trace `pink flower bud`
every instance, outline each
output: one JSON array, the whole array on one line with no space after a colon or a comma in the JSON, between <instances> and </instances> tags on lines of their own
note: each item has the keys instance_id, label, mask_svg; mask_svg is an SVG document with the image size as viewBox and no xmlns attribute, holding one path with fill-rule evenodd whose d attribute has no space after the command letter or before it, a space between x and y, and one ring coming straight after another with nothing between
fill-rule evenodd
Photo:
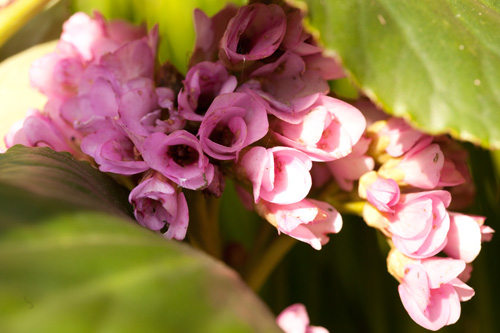
<instances>
[{"instance_id":1,"label":"pink flower bud","mask_svg":"<svg viewBox=\"0 0 500 333\"><path fill-rule=\"evenodd\" d=\"M403 305L410 316L416 323L427 329L435 331L447 325L455 323L460 318L460 301L465 301L470 299L474 294L473 289L468 286L456 277L465 269L465 262L458 260L434 257L413 263L406 266L403 277L398 289Z\"/></svg>"},{"instance_id":2,"label":"pink flower bud","mask_svg":"<svg viewBox=\"0 0 500 333\"><path fill-rule=\"evenodd\" d=\"M321 95L312 106L299 124L291 124L279 121L274 134L277 139L287 145L303 151L310 156L313 161L330 161L344 157L351 153L353 147L360 139L365 129L365 120L361 112L352 106L346 103L331 97Z\"/></svg>"},{"instance_id":3,"label":"pink flower bud","mask_svg":"<svg viewBox=\"0 0 500 333\"><path fill-rule=\"evenodd\" d=\"M402 118L398 118L392 117L387 121L386 126L382 128L378 134L380 136L387 136L389 139L389 143L386 149L387 153L393 157L397 157L401 156L407 152L420 140L424 137L424 133L413 128Z\"/></svg>"},{"instance_id":4,"label":"pink flower bud","mask_svg":"<svg viewBox=\"0 0 500 333\"><path fill-rule=\"evenodd\" d=\"M261 199L279 204L293 204L305 198L309 192L312 184L312 180L309 171L312 166L311 160L303 153L292 148L282 147L275 147L267 149L263 147L253 147L241 159L240 166L244 171L249 180L252 182L254 199L255 203Z\"/></svg>"},{"instance_id":5,"label":"pink flower bud","mask_svg":"<svg viewBox=\"0 0 500 333\"><path fill-rule=\"evenodd\" d=\"M280 313L276 319L278 326L286 333L328 333L328 330L322 327L316 326L311 326L310 323L306 308L303 304L296 303L286 308Z\"/></svg>"},{"instance_id":6,"label":"pink flower bud","mask_svg":"<svg viewBox=\"0 0 500 333\"><path fill-rule=\"evenodd\" d=\"M224 63L229 65L247 61L262 59L272 55L278 48L284 36L286 29L286 18L282 8L275 4L267 5L259 3L255 3L240 8L237 13L230 21L220 43L220 48L219 57Z\"/></svg>"},{"instance_id":7,"label":"pink flower bud","mask_svg":"<svg viewBox=\"0 0 500 333\"><path fill-rule=\"evenodd\" d=\"M368 184L363 184L366 195L367 201L380 211L388 213L394 213L394 206L399 202L400 196L400 191L399 187L395 181L391 179L387 179L379 176L374 173L373 174L376 178L368 181ZM363 180L364 175L360 180L360 188Z\"/></svg>"},{"instance_id":8,"label":"pink flower bud","mask_svg":"<svg viewBox=\"0 0 500 333\"><path fill-rule=\"evenodd\" d=\"M260 201L257 205L256 209L259 214L269 222L277 227L278 231L286 234L294 238L311 245L314 249L318 250L329 241L328 233L338 233L342 227L342 219L340 214L330 205L324 202L311 199L304 199L303 201L288 205L280 205L264 201Z\"/></svg>"},{"instance_id":9,"label":"pink flower bud","mask_svg":"<svg viewBox=\"0 0 500 333\"><path fill-rule=\"evenodd\" d=\"M142 156L149 167L161 173L166 177L180 186L189 189L196 190L206 188L212 181L214 174L214 166L210 164L208 159L204 154L200 144L194 135L184 130L179 130L168 135L158 132L151 135L145 140L142 146Z\"/></svg>"},{"instance_id":10,"label":"pink flower bud","mask_svg":"<svg viewBox=\"0 0 500 333\"><path fill-rule=\"evenodd\" d=\"M226 68L219 63L205 62L201 62L189 70L184 81L184 88L180 91L178 96L179 112L186 119L196 121L202 121L205 114L213 101L218 95L233 92L236 87L237 83L236 77L228 74Z\"/></svg>"},{"instance_id":11,"label":"pink flower bud","mask_svg":"<svg viewBox=\"0 0 500 333\"><path fill-rule=\"evenodd\" d=\"M456 213L450 213L450 229L447 236L447 243L443 251L452 258L464 260L467 263L472 262L478 255L481 249L482 236L483 234L481 228L483 225L485 218L480 216L475 216Z\"/></svg>"},{"instance_id":12,"label":"pink flower bud","mask_svg":"<svg viewBox=\"0 0 500 333\"><path fill-rule=\"evenodd\" d=\"M404 182L413 186L425 189L432 189L436 187L441 177L441 172L444 162L444 155L437 144L432 144L428 145L424 144L418 144L408 152L396 167L404 172Z\"/></svg>"},{"instance_id":13,"label":"pink flower bud","mask_svg":"<svg viewBox=\"0 0 500 333\"><path fill-rule=\"evenodd\" d=\"M167 228L169 229L163 234L166 238L171 239L183 240L186 234L189 218L188 207L183 193L177 191L169 182L169 181L159 174L157 173L142 182L132 190L129 196L129 200L134 208L134 214L138 222L142 225L152 230L161 230Z\"/></svg>"},{"instance_id":14,"label":"pink flower bud","mask_svg":"<svg viewBox=\"0 0 500 333\"><path fill-rule=\"evenodd\" d=\"M226 160L237 159L239 153L243 148L260 139L267 134L269 126L266 111L264 107L253 95L246 93L231 93L218 96L215 98L207 112L200 126L198 134L200 138L200 142L204 152L210 156L220 160Z\"/></svg>"},{"instance_id":15,"label":"pink flower bud","mask_svg":"<svg viewBox=\"0 0 500 333\"><path fill-rule=\"evenodd\" d=\"M430 191L428 192L411 193L401 195L399 203L393 207L394 213L387 215L390 224L388 229L392 234L392 239L394 244L401 252L410 257L415 258L426 258L435 255L443 249L447 241L447 236L450 225L450 219L446 209L449 205L451 201L451 195L446 191Z\"/></svg>"}]
</instances>

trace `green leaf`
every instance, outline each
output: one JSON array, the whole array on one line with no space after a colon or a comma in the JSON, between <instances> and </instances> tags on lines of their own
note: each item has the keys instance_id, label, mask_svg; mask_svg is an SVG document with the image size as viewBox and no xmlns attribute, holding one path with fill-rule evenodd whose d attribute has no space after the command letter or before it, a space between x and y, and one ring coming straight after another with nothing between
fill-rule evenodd
<instances>
[{"instance_id":1,"label":"green leaf","mask_svg":"<svg viewBox=\"0 0 500 333\"><path fill-rule=\"evenodd\" d=\"M166 240L147 230L118 218L102 214L81 212L42 219L31 225L0 225L0 322L0 332L224 332L278 332L273 316L231 269L182 243Z\"/></svg>"},{"instance_id":2,"label":"green leaf","mask_svg":"<svg viewBox=\"0 0 500 333\"><path fill-rule=\"evenodd\" d=\"M92 168L87 162L75 161L68 153L57 153L47 148L30 148L15 146L0 156L0 268L0 332L234 332L277 331L273 316L235 273L222 264L182 243L167 240L142 227L126 216L127 209L126 192L109 177Z\"/></svg>"},{"instance_id":3,"label":"green leaf","mask_svg":"<svg viewBox=\"0 0 500 333\"><path fill-rule=\"evenodd\" d=\"M196 7L202 9L207 15L212 16L226 5L226 3L231 2L242 5L247 1L243 0L235 0L231 1L221 0L185 0L181 1L161 0L124 0L119 2L112 0L74 0L73 10L78 11L83 11L90 14L95 10L101 11L106 18L123 18L138 23L146 21L149 27L159 23L160 41L159 50L159 57L161 62L168 60L172 62L179 70L185 73L187 68L188 60L193 48L195 36L193 21L193 11Z\"/></svg>"},{"instance_id":4,"label":"green leaf","mask_svg":"<svg viewBox=\"0 0 500 333\"><path fill-rule=\"evenodd\" d=\"M309 6L309 22L321 32L321 37L326 46L337 54L351 76L365 94L392 114L405 117L426 131L434 134L448 132L457 138L480 144L485 147L500 148L500 53L500 3L488 0L402 1L380 0L334 1L306 0Z\"/></svg>"},{"instance_id":5,"label":"green leaf","mask_svg":"<svg viewBox=\"0 0 500 333\"><path fill-rule=\"evenodd\" d=\"M59 153L47 148L29 148L18 145L11 148L5 153L0 155L0 219L4 222L30 221L38 216L44 216L69 211L88 209L110 213L123 216L131 216L131 207L128 202L128 191L108 176L91 167L89 163L75 160L69 153Z\"/></svg>"}]
</instances>

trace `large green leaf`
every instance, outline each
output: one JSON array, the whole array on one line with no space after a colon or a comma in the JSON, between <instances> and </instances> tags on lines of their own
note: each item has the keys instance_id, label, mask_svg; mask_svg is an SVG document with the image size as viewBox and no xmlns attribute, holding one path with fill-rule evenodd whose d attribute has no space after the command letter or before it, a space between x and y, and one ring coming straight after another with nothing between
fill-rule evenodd
<instances>
[{"instance_id":1,"label":"large green leaf","mask_svg":"<svg viewBox=\"0 0 500 333\"><path fill-rule=\"evenodd\" d=\"M166 240L138 226L112 216L93 213L75 213L42 219L35 225L0 225L0 295L0 332L215 332L277 332L273 316L233 271L207 256L181 243Z\"/></svg>"},{"instance_id":2,"label":"large green leaf","mask_svg":"<svg viewBox=\"0 0 500 333\"><path fill-rule=\"evenodd\" d=\"M226 3L231 2L239 4L244 4L246 0L185 0L181 1L161 0L124 0L120 1L110 0L74 0L74 11L84 11L90 13L95 10L102 12L107 18L124 18L132 21L138 23L146 21L149 27L159 23L160 38L159 53L160 61L170 60L179 70L185 72L187 67L190 54L194 45L194 38L193 11L196 7L202 9L207 15L211 16L224 7Z\"/></svg>"},{"instance_id":3,"label":"large green leaf","mask_svg":"<svg viewBox=\"0 0 500 333\"><path fill-rule=\"evenodd\" d=\"M29 148L19 145L11 148L5 153L0 155L0 219L2 223L35 220L48 214L56 214L62 211L71 211L88 209L126 216L131 216L131 208L127 199L128 191L108 176L91 167L89 163L75 160L69 153L58 153L48 148Z\"/></svg>"},{"instance_id":4,"label":"large green leaf","mask_svg":"<svg viewBox=\"0 0 500 333\"><path fill-rule=\"evenodd\" d=\"M366 94L390 113L411 119L418 126L431 133L450 132L453 136L489 147L500 149L500 2L488 0L393 1L386 0L330 1L305 0L309 6L310 23L320 30L322 39L327 47L336 52L350 75Z\"/></svg>"},{"instance_id":5,"label":"large green leaf","mask_svg":"<svg viewBox=\"0 0 500 333\"><path fill-rule=\"evenodd\" d=\"M75 161L68 153L56 153L46 148L28 148L16 146L0 156L0 274L0 332L233 332L276 331L274 317L233 271L205 255L179 242L169 241L142 227L126 216L126 193L112 179L92 168L87 162Z\"/></svg>"}]
</instances>

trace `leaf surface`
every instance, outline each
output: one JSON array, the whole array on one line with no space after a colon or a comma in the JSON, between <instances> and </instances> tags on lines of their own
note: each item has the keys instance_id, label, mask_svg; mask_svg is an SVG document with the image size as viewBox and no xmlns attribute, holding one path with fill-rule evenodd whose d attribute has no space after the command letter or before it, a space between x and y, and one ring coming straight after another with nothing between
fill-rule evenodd
<instances>
[{"instance_id":1,"label":"leaf surface","mask_svg":"<svg viewBox=\"0 0 500 333\"><path fill-rule=\"evenodd\" d=\"M390 113L410 119L415 125L432 134L451 133L454 137L492 148L500 148L500 15L500 2L484 0L402 1L378 0L335 1L305 0L309 6L310 24L321 32L321 39L327 47L337 54L351 77L364 93Z\"/></svg>"}]
</instances>

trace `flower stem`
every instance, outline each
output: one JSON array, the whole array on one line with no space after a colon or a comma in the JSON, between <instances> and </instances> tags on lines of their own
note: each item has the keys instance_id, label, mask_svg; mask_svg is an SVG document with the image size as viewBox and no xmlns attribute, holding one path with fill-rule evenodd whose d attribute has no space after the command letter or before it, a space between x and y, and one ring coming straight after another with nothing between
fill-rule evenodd
<instances>
[{"instance_id":1,"label":"flower stem","mask_svg":"<svg viewBox=\"0 0 500 333\"><path fill-rule=\"evenodd\" d=\"M256 292L258 292L267 280L269 276L284 257L291 249L296 242L295 239L285 235L280 235L273 241L258 263L250 269L245 279L248 285Z\"/></svg>"},{"instance_id":2,"label":"flower stem","mask_svg":"<svg viewBox=\"0 0 500 333\"><path fill-rule=\"evenodd\" d=\"M186 196L188 199L190 210L190 226L188 230L190 240L193 246L199 248L214 257L220 259L222 255L221 237L218 222L219 216L220 200L212 197L206 197L202 192L186 191Z\"/></svg>"}]
</instances>

